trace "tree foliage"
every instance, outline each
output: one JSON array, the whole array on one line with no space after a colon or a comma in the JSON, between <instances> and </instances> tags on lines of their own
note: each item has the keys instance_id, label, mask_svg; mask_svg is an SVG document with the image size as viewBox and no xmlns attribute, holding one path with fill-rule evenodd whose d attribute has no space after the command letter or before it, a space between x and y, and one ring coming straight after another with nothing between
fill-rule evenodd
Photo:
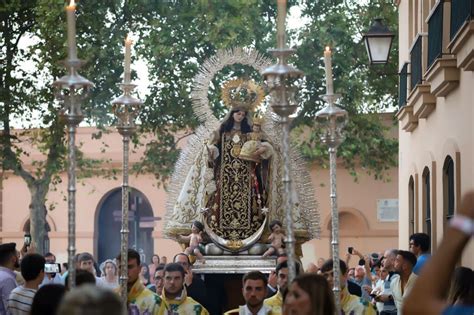
<instances>
[{"instance_id":1,"label":"tree foliage","mask_svg":"<svg viewBox=\"0 0 474 315\"><path fill-rule=\"evenodd\" d=\"M333 68L335 92L343 95L338 105L349 112L349 122L346 127L345 140L338 149L338 157L343 160L347 169L356 177L356 166L361 166L378 178L386 178L386 171L397 164L398 141L389 135L389 129L394 126L385 124L378 112L394 110L396 103L398 79L396 75L398 48L396 38L393 44L388 65L382 68L368 65L367 53L361 39L363 32L367 31L374 18L381 15L393 33L397 34L397 14L395 5L383 0L359 1L306 1L303 5L303 15L310 21L297 36L300 42L294 62L307 75L302 95L302 107L294 123L297 132L302 133L304 125L310 128L310 137L299 137L300 148L305 156L323 165L327 164L327 149L320 141L319 135L320 131L314 124L316 112L326 106L320 95L326 94L324 66L322 58L325 46L330 46L333 52Z\"/></svg>"}]
</instances>

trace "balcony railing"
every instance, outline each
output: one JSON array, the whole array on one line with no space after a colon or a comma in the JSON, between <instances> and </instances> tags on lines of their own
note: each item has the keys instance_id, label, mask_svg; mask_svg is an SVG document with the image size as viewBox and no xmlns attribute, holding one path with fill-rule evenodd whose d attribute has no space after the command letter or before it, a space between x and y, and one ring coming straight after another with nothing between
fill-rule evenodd
<instances>
[{"instance_id":1,"label":"balcony railing","mask_svg":"<svg viewBox=\"0 0 474 315\"><path fill-rule=\"evenodd\" d=\"M429 18L428 23L428 42L427 69L431 66L437 58L441 57L442 53L443 35L443 9L444 1L440 1Z\"/></svg>"},{"instance_id":2,"label":"balcony railing","mask_svg":"<svg viewBox=\"0 0 474 315\"><path fill-rule=\"evenodd\" d=\"M399 109L406 105L407 101L407 90L408 70L408 63L405 63L401 70L399 74L399 100L398 98Z\"/></svg>"},{"instance_id":3,"label":"balcony railing","mask_svg":"<svg viewBox=\"0 0 474 315\"><path fill-rule=\"evenodd\" d=\"M474 0L456 0L451 2L451 19L450 36L450 40L452 41L462 26L465 22L473 20L474 16Z\"/></svg>"},{"instance_id":4,"label":"balcony railing","mask_svg":"<svg viewBox=\"0 0 474 315\"><path fill-rule=\"evenodd\" d=\"M422 79L422 37L423 36L419 35L410 53L411 72L410 89L411 90L413 90L417 84L421 83Z\"/></svg>"}]
</instances>

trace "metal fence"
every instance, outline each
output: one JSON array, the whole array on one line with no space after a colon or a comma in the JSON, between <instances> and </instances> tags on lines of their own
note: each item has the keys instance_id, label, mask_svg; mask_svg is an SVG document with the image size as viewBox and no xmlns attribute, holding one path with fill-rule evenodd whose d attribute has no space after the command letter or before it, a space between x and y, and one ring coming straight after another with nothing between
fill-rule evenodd
<instances>
[{"instance_id":1,"label":"metal fence","mask_svg":"<svg viewBox=\"0 0 474 315\"><path fill-rule=\"evenodd\" d=\"M406 105L407 99L407 90L408 70L408 63L405 63L402 68L399 74L399 94L398 103L399 109Z\"/></svg>"},{"instance_id":2,"label":"metal fence","mask_svg":"<svg viewBox=\"0 0 474 315\"><path fill-rule=\"evenodd\" d=\"M422 36L418 36L418 37L410 53L411 72L410 89L411 91L417 84L421 83L422 79Z\"/></svg>"}]
</instances>

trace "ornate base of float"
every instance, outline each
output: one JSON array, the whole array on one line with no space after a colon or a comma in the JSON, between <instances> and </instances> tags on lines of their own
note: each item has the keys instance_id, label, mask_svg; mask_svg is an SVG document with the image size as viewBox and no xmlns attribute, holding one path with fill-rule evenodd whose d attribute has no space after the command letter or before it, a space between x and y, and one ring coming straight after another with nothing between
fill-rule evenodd
<instances>
[{"instance_id":1,"label":"ornate base of float","mask_svg":"<svg viewBox=\"0 0 474 315\"><path fill-rule=\"evenodd\" d=\"M200 261L196 261L193 266L193 272L197 274L244 274L250 271L258 270L264 273L269 273L275 270L276 265L276 261L275 257L270 257L264 258L260 256L240 255L224 255L220 256L205 256L206 263L201 263Z\"/></svg>"}]
</instances>

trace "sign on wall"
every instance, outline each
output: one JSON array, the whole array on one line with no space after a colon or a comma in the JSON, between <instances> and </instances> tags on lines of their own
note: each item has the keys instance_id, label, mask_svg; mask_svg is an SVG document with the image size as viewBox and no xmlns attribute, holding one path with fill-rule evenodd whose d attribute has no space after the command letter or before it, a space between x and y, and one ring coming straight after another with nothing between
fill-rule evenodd
<instances>
[{"instance_id":1,"label":"sign on wall","mask_svg":"<svg viewBox=\"0 0 474 315\"><path fill-rule=\"evenodd\" d=\"M398 199L377 199L377 220L381 222L398 222L399 212L399 206Z\"/></svg>"}]
</instances>

